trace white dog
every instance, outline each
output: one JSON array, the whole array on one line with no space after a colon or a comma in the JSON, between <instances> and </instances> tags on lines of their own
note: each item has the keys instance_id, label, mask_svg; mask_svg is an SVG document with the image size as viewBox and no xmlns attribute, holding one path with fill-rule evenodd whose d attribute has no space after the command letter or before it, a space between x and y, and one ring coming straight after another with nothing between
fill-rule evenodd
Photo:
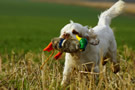
<instances>
[{"instance_id":1,"label":"white dog","mask_svg":"<svg viewBox=\"0 0 135 90\"><path fill-rule=\"evenodd\" d=\"M101 72L100 71L99 66L102 56L103 57L109 56L112 62L113 62L113 66L114 68L113 72L116 73L120 70L118 62L116 59L117 55L117 47L115 38L112 30L110 27L111 19L119 15L123 10L125 5L123 1L121 0L120 0L114 4L111 8L105 11L100 15L98 25L93 28L89 30L86 26L82 26L82 25L78 23L73 23L75 22L71 21L72 22L64 26L61 31L60 37L63 38L67 39L72 38L76 39L76 35L77 33L80 37L87 38L88 42L88 44L85 50L86 51L79 51L75 53L66 53L65 60L65 65L63 73L63 79L61 84L63 85L68 83L68 81L73 69L76 67L78 67L85 63L91 62L94 63L94 67L93 71L97 73ZM88 70L91 70L92 65L87 65Z\"/></svg>"}]
</instances>

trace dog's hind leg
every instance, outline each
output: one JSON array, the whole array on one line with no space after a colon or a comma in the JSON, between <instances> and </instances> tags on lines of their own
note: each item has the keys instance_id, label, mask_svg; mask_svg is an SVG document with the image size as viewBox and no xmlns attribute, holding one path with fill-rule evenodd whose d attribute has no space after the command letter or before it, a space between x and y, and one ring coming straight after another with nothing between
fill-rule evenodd
<instances>
[{"instance_id":1,"label":"dog's hind leg","mask_svg":"<svg viewBox=\"0 0 135 90\"><path fill-rule=\"evenodd\" d=\"M116 73L120 71L120 68L119 61L117 61L117 46L115 40L111 43L109 50L109 54L111 61L113 65L113 67L112 68L114 73Z\"/></svg>"},{"instance_id":2,"label":"dog's hind leg","mask_svg":"<svg viewBox=\"0 0 135 90\"><path fill-rule=\"evenodd\" d=\"M120 65L118 64L121 64L117 61L116 57L117 55L117 51L113 51L111 55L111 60L113 65L113 69L112 67L114 73L116 73L120 71Z\"/></svg>"}]
</instances>

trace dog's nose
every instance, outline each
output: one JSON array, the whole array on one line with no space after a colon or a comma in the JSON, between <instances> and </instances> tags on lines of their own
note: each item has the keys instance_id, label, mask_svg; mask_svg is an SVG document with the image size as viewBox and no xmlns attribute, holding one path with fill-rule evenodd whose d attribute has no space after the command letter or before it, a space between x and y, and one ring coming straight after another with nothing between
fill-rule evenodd
<instances>
[{"instance_id":1,"label":"dog's nose","mask_svg":"<svg viewBox=\"0 0 135 90\"><path fill-rule=\"evenodd\" d=\"M68 39L70 35L69 33L65 33L63 36L64 39Z\"/></svg>"}]
</instances>

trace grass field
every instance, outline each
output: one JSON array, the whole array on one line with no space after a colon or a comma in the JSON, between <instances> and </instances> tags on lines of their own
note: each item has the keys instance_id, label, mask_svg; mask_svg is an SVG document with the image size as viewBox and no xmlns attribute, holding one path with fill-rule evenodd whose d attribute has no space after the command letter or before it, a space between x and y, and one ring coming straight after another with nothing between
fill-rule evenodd
<instances>
[{"instance_id":1,"label":"grass field","mask_svg":"<svg viewBox=\"0 0 135 90\"><path fill-rule=\"evenodd\" d=\"M41 64L48 55L49 54L42 54L42 49L49 43L51 38L59 36L60 29L72 19L73 21L78 22L84 25L88 25L94 27L97 23L98 19L97 16L104 10L85 7L69 5L58 4L52 3L44 3L28 2L19 0L15 2L7 1L0 1L0 61L2 61L2 67L0 67L0 89L20 89L31 90L35 89L44 90L42 89L49 90L60 90L61 88L60 83L62 79L62 74L64 63L64 58L60 59L60 61L54 61L51 57L51 59L46 65L45 69L41 73L40 66ZM104 70L101 65L101 71L104 71L100 75L99 81L98 85L95 85L93 79L93 74L88 74L89 80L90 85L85 85L85 76L82 76L75 71L72 76L71 83L68 87L72 90L78 90L76 89L84 90L85 88L91 90L95 89L100 90L105 90L103 89L110 90L117 89L121 90L126 89L133 90L135 86L135 52L128 47L135 49L135 40L134 36L135 32L135 17L133 16L124 14L120 16L113 20L111 25L114 30L118 46L118 59L121 63L121 72L116 75L112 73L111 68L111 63L108 63Z\"/></svg>"},{"instance_id":2,"label":"grass field","mask_svg":"<svg viewBox=\"0 0 135 90\"><path fill-rule=\"evenodd\" d=\"M12 54L11 55L5 54L2 57L3 60L7 60L7 62L3 64L2 71L0 71L0 90L134 90L135 88L135 52L131 50L126 46L124 46L122 52L120 49L118 52L118 59L120 62L120 67L121 69L119 73L115 74L112 71L110 62L108 62L106 66L103 67L101 64L100 68L101 72L99 75L99 83L95 84L94 77L95 74L93 73L89 73L84 75L76 70L75 69L72 73L70 80L70 84L66 87L63 89L60 84L62 80L62 74L64 63L64 62L63 58L58 61L55 61L52 57L46 64L43 70L40 70L40 66L43 61L44 63L45 57L46 59L48 55L43 53L40 53L36 54L32 52L26 52L28 53L23 52L19 52L19 53L12 52ZM88 78L85 77L87 76Z\"/></svg>"}]
</instances>

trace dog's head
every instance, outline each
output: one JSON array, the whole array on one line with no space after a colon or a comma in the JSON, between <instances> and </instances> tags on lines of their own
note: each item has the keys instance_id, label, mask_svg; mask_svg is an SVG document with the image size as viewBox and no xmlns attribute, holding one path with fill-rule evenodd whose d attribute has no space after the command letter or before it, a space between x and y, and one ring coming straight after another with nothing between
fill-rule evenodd
<instances>
[{"instance_id":1,"label":"dog's head","mask_svg":"<svg viewBox=\"0 0 135 90\"><path fill-rule=\"evenodd\" d=\"M69 39L76 39L76 35L80 36L79 37L85 38L89 41L87 42L90 43L92 45L98 45L99 43L99 39L98 39L96 34L95 34L93 30L90 29L90 31L87 26L82 26L82 25L78 23L74 23L73 21L70 21L70 23L64 26L61 31L60 38Z\"/></svg>"}]
</instances>

